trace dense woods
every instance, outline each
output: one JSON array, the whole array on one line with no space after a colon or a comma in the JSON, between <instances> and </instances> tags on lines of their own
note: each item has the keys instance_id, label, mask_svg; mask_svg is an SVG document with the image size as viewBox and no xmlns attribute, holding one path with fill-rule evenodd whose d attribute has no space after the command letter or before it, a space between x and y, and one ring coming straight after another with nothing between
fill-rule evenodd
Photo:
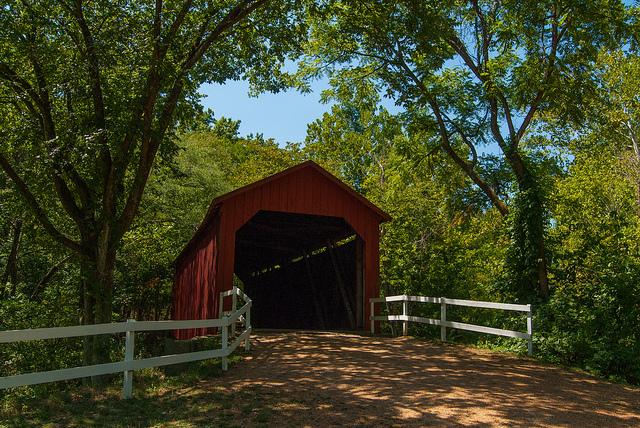
<instances>
[{"instance_id":1,"label":"dense woods","mask_svg":"<svg viewBox=\"0 0 640 428\"><path fill-rule=\"evenodd\" d=\"M307 160L313 160L390 214L394 220L383 225L381 244L382 292L534 304L535 354L538 358L579 367L612 379L640 384L640 152L638 137L640 119L637 9L616 1L406 1L289 1L276 5L264 1L82 2L78 0L4 4L0 18L0 330L118 321L168 319L171 307L171 263L195 231L214 197ZM309 90L309 81L322 77L331 83L322 100L332 103L329 112L309 125L305 141L284 142L239 134L239 118L218 118L200 107L198 89L202 83L248 78L256 91ZM112 343L66 341L50 346L31 343L2 347L0 375L108 360ZM523 352L525 343L454 332L451 339ZM457 313L489 324L517 322L491 312ZM381 105L382 96L392 98L402 111L393 115ZM297 74L280 71L287 58L298 61ZM423 329L412 334L435 339L437 330Z\"/></svg>"}]
</instances>

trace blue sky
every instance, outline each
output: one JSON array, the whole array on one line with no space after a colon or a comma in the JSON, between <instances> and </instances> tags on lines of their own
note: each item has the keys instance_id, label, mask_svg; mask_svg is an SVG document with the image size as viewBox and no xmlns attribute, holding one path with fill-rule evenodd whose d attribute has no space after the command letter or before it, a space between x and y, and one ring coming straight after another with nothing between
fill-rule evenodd
<instances>
[{"instance_id":1,"label":"blue sky","mask_svg":"<svg viewBox=\"0 0 640 428\"><path fill-rule=\"evenodd\" d=\"M214 116L217 120L223 117L230 118L234 120L241 120L240 131L240 136L262 133L265 139L273 138L281 146L285 146L287 142L304 142L306 135L307 125L322 117L324 112L331 112L331 104L323 104L319 102L322 90L326 89L330 86L326 80L312 82L312 93L302 94L293 90L276 94L268 93L253 97L248 97L249 85L246 81L229 81L222 85L218 84L206 84L200 87L200 92L207 97L202 100L203 106L214 111ZM383 106L393 113L397 113L399 110L390 99L383 99Z\"/></svg>"},{"instance_id":2,"label":"blue sky","mask_svg":"<svg viewBox=\"0 0 640 428\"><path fill-rule=\"evenodd\" d=\"M208 84L201 87L199 91L207 97L202 100L204 107L213 110L215 119L223 117L241 120L240 131L240 136L262 133L265 139L273 138L279 145L283 146L288 142L303 142L306 136L307 124L321 118L324 112L331 110L331 106L319 103L320 93L328 84L320 81L313 86L314 92L304 95L294 91L284 92L276 94L262 94L257 97L248 97L249 84L244 81L230 81L223 85L217 84Z\"/></svg>"}]
</instances>

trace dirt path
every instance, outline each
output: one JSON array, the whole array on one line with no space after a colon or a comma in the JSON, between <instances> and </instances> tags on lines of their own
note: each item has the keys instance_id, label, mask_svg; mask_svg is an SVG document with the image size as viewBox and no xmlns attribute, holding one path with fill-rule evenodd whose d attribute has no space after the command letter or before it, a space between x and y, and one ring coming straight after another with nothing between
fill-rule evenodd
<instances>
[{"instance_id":1,"label":"dirt path","mask_svg":"<svg viewBox=\"0 0 640 428\"><path fill-rule=\"evenodd\" d=\"M305 427L348 426L399 427L640 427L640 390L602 382L584 374L547 366L530 359L465 347L420 341L412 338L388 338L326 333L282 332L259 332L252 340L253 350L223 376L210 381L212 388L221 388L239 395L238 403L258 402L269 407L268 426ZM261 425L259 420L247 418L243 426ZM234 406L238 417L242 419L241 408Z\"/></svg>"}]
</instances>

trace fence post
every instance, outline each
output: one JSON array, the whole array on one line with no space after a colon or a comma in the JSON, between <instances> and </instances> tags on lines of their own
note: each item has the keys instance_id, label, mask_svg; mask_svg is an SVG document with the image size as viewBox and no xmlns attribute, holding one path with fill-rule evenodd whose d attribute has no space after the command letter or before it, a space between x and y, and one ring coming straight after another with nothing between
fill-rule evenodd
<instances>
[{"instance_id":1,"label":"fence post","mask_svg":"<svg viewBox=\"0 0 640 428\"><path fill-rule=\"evenodd\" d=\"M126 331L125 348L125 355L124 362L132 362L134 355L134 348L135 332L130 330ZM123 399L130 399L132 396L132 383L133 371L131 370L124 371L123 390ZM135 323L135 319L127 319L127 322Z\"/></svg>"},{"instance_id":2,"label":"fence post","mask_svg":"<svg viewBox=\"0 0 640 428\"><path fill-rule=\"evenodd\" d=\"M222 336L221 341L222 349L224 353L222 357L222 370L227 372L228 368L227 348L228 346L228 325L224 325L223 327L222 325ZM228 319L228 317L223 317L223 319Z\"/></svg>"},{"instance_id":3,"label":"fence post","mask_svg":"<svg viewBox=\"0 0 640 428\"><path fill-rule=\"evenodd\" d=\"M528 342L528 355L532 357L533 349L533 342L532 337L533 333L532 318L532 305L530 304L528 305L527 320L527 332L529 337Z\"/></svg>"},{"instance_id":4,"label":"fence post","mask_svg":"<svg viewBox=\"0 0 640 428\"><path fill-rule=\"evenodd\" d=\"M220 292L219 305L219 313L218 315L221 320L223 317L224 298L224 292Z\"/></svg>"},{"instance_id":5,"label":"fence post","mask_svg":"<svg viewBox=\"0 0 640 428\"><path fill-rule=\"evenodd\" d=\"M247 311L245 313L245 331L251 328L251 308L249 307ZM245 339L245 350L248 351L251 349L250 340L250 335L246 335L248 336Z\"/></svg>"},{"instance_id":6,"label":"fence post","mask_svg":"<svg viewBox=\"0 0 640 428\"><path fill-rule=\"evenodd\" d=\"M408 314L408 304L409 306L408 296L404 295L403 298L403 316L407 316ZM406 321L403 321L403 336L407 336L408 334L408 321L404 320Z\"/></svg>"},{"instance_id":7,"label":"fence post","mask_svg":"<svg viewBox=\"0 0 640 428\"><path fill-rule=\"evenodd\" d=\"M446 327L444 324L446 321L446 299L443 297L440 298L441 308L441 342L446 342Z\"/></svg>"},{"instance_id":8,"label":"fence post","mask_svg":"<svg viewBox=\"0 0 640 428\"><path fill-rule=\"evenodd\" d=\"M237 307L237 294L238 288L237 286L233 286L232 291L232 307L231 311L232 315L236 311ZM236 334L236 323L235 320L231 326L231 335L234 339L235 338Z\"/></svg>"},{"instance_id":9,"label":"fence post","mask_svg":"<svg viewBox=\"0 0 640 428\"><path fill-rule=\"evenodd\" d=\"M370 329L372 336L375 332L375 328L374 321L373 317L375 312L374 307L375 304L373 300L370 300Z\"/></svg>"}]
</instances>

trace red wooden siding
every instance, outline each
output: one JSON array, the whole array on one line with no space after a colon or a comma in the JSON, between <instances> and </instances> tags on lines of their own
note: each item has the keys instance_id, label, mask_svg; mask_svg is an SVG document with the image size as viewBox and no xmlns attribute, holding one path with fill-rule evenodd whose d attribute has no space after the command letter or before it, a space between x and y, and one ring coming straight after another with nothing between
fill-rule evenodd
<instances>
[{"instance_id":1,"label":"red wooden siding","mask_svg":"<svg viewBox=\"0 0 640 428\"><path fill-rule=\"evenodd\" d=\"M364 303L379 294L379 226L381 222L390 220L389 216L313 162L307 162L218 198L212 202L212 207L195 235L175 261L173 319L196 319L217 317L219 293L231 288L233 282L236 232L260 210L275 211L344 218L364 242ZM201 331L182 331L176 335L182 339L204 333ZM368 316L367 304L363 313Z\"/></svg>"},{"instance_id":2,"label":"red wooden siding","mask_svg":"<svg viewBox=\"0 0 640 428\"><path fill-rule=\"evenodd\" d=\"M219 294L215 289L217 271L219 256L220 221L219 212L213 214L210 226L200 237L196 248L181 260L180 266L176 265L174 280L173 314L189 314L189 318L173 318L178 319L199 319L216 318L215 308L218 306ZM180 337L191 337L205 333L204 329L180 330L176 336ZM194 302L202 302L198 305L194 305Z\"/></svg>"}]
</instances>

